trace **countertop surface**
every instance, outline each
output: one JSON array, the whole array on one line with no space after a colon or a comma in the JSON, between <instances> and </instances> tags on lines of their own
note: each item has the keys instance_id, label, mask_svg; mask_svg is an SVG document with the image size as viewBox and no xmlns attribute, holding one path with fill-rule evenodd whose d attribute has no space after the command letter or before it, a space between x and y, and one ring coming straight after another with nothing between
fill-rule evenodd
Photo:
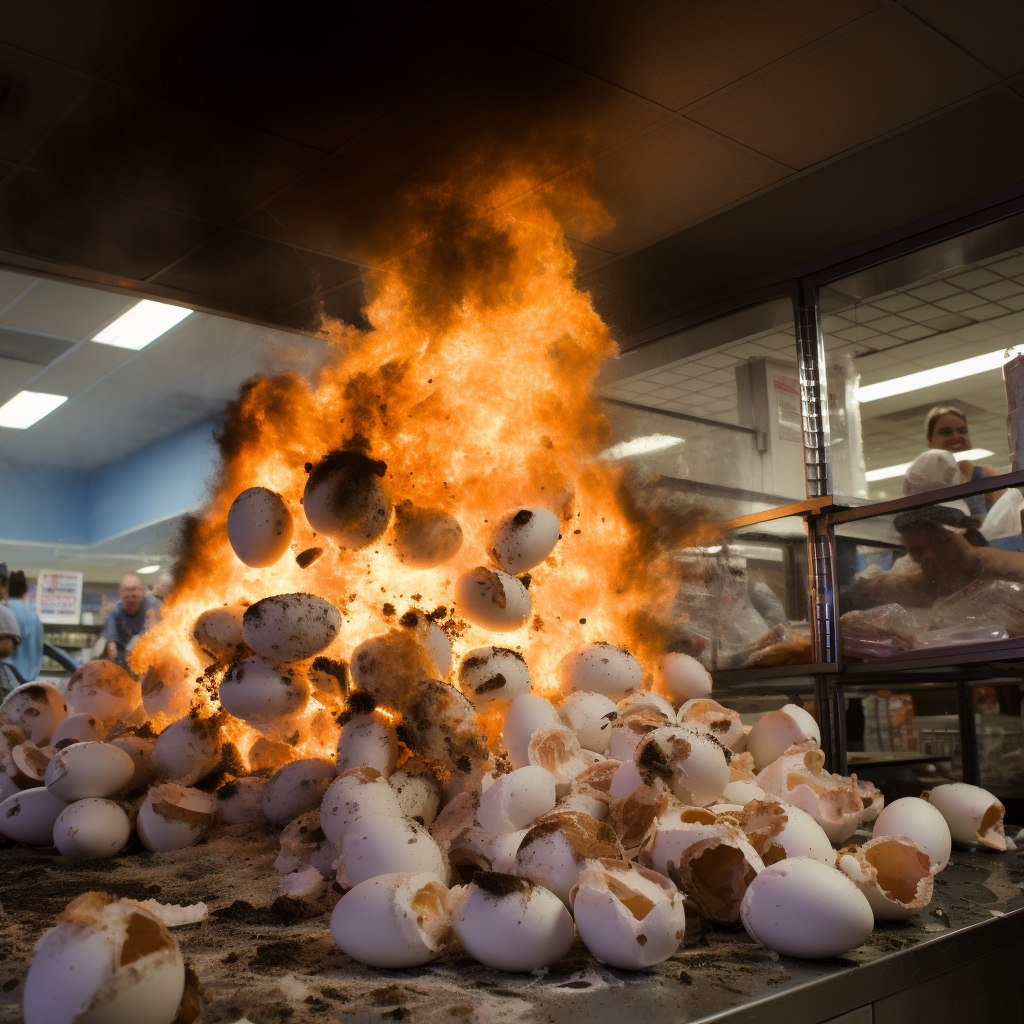
<instances>
[{"instance_id":1,"label":"countertop surface","mask_svg":"<svg viewBox=\"0 0 1024 1024\"><path fill-rule=\"evenodd\" d=\"M936 881L934 898L927 910L906 922L878 924L867 944L841 958L807 962L778 955L752 941L745 933L708 929L695 913L689 913L685 942L673 958L643 974L613 970L597 962L578 941L566 958L538 975L509 975L483 968L459 950L418 969L387 971L357 965L338 950L329 933L329 913L339 897L328 887L318 899L282 897L276 870L277 838L254 826L230 826L203 844L171 854L150 854L139 847L108 861L68 862L55 852L8 845L0 850L0 942L0 1022L19 1022L21 993L35 941L72 898L90 890L175 904L207 903L211 914L203 923L174 929L186 959L194 966L209 998L199 1019L202 1024L249 1019L253 1024L401 1020L478 1024L554 1021L564 1024L601 1021L685 1024L712 1019L734 1023L784 1019L789 1024L813 1024L947 971L959 963L1024 940L1024 856L958 849Z\"/></svg>"}]
</instances>

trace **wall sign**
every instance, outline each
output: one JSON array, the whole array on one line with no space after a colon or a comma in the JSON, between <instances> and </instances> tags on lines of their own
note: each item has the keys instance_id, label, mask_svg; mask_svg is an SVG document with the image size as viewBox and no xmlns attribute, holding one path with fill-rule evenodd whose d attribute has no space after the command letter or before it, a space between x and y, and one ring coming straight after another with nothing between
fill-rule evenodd
<instances>
[{"instance_id":1,"label":"wall sign","mask_svg":"<svg viewBox=\"0 0 1024 1024\"><path fill-rule=\"evenodd\" d=\"M45 571L39 573L36 589L36 607L41 621L45 624L76 624L80 623L83 581L83 574L79 572Z\"/></svg>"}]
</instances>

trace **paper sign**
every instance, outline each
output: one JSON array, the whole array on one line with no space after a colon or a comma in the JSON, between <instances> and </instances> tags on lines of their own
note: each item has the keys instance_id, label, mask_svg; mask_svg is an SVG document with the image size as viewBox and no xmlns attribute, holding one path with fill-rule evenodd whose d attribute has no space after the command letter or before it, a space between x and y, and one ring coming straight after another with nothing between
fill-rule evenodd
<instances>
[{"instance_id":1,"label":"paper sign","mask_svg":"<svg viewBox=\"0 0 1024 1024\"><path fill-rule=\"evenodd\" d=\"M83 581L83 574L78 572L44 571L39 573L36 590L36 603L37 611L42 622L48 624L76 624L80 623Z\"/></svg>"}]
</instances>

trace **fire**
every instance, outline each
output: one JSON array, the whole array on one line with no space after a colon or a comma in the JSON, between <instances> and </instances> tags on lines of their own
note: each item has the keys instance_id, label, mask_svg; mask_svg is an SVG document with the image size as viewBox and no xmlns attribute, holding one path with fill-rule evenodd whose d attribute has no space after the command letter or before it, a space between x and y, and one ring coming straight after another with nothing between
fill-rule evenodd
<instances>
[{"instance_id":1,"label":"fire","mask_svg":"<svg viewBox=\"0 0 1024 1024\"><path fill-rule=\"evenodd\" d=\"M325 319L321 327L333 350L314 387L293 373L254 380L244 388L221 435L223 466L202 515L191 525L174 592L164 604L162 622L139 640L131 660L136 672L153 671L167 689L166 721L210 700L202 677L207 662L191 641L196 615L211 607L248 603L278 593L309 592L331 601L341 612L342 630L324 656L347 661L357 644L396 625L407 608L446 609L445 625L454 645L453 667L469 649L490 644L519 648L528 663L534 691L550 696L557 688L559 659L580 644L601 640L632 649L649 674L664 637L650 626L671 604L676 579L632 505L621 499L623 468L594 460L607 442L608 423L590 392L600 368L618 349L588 297L573 282L574 260L560 225L568 210L577 223L601 224L604 212L581 178L565 179L557 190L541 190L534 172L520 169L479 184L473 218L444 224L439 240L415 244L370 275L367 331ZM391 549L392 526L375 544L351 551L312 531L300 506L309 463L355 442L387 466L384 484L393 505L405 500L452 513L464 529L464 543L450 563L427 570L402 566ZM487 562L490 530L503 514L519 506L545 506L561 516L563 534L552 555L530 574L531 618L516 633L495 635L462 622L452 604L455 581L462 572ZM290 550L268 569L251 569L238 560L227 541L226 518L234 497L252 485L278 491L291 510L295 528ZM452 209L441 201L425 218L410 214L400 230L412 241L434 233ZM324 711L315 702L301 723L301 755L310 756L327 735L309 723ZM260 734L239 723L231 736L241 748ZM304 569L296 555L316 546L324 552Z\"/></svg>"}]
</instances>

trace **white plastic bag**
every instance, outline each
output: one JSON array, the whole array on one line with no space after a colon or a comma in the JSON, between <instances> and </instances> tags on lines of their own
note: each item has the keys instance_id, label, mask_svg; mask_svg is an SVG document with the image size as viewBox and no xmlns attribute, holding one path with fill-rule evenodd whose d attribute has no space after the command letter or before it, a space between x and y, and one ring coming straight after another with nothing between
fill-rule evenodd
<instances>
[{"instance_id":1,"label":"white plastic bag","mask_svg":"<svg viewBox=\"0 0 1024 1024\"><path fill-rule=\"evenodd\" d=\"M1024 505L1024 496L1016 488L1008 488L1004 493L992 506L980 527L980 531L986 540L990 541L1021 534L1021 510Z\"/></svg>"}]
</instances>

